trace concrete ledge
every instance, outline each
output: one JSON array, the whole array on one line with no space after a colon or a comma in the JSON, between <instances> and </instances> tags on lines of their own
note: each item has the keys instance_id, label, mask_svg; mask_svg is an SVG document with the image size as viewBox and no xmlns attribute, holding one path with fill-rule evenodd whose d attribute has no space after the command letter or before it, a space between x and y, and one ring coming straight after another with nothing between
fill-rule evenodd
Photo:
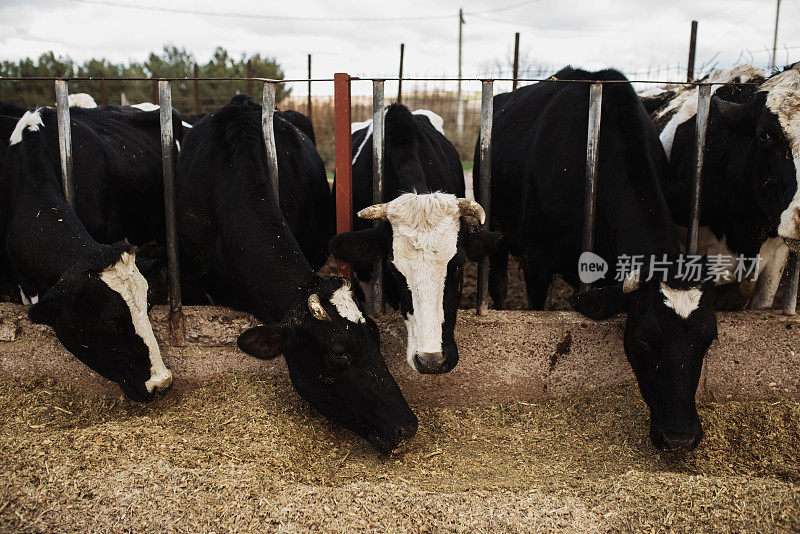
<instances>
[{"instance_id":1,"label":"concrete ledge","mask_svg":"<svg viewBox=\"0 0 800 534\"><path fill-rule=\"evenodd\" d=\"M584 393L595 388L633 380L622 346L623 317L597 323L570 312L492 311L485 317L475 317L473 311L461 310L455 332L461 355L458 367L447 375L425 376L413 372L404 359L405 326L398 313L388 314L379 320L384 357L409 401L413 404L470 406L520 401L532 402ZM697 397L708 400L738 400L800 397L800 319L771 312L718 313L719 340L712 345L705 363ZM155 306L150 315L167 365L174 371L176 391L231 369L274 376L287 373L282 358L266 362L245 355L234 344L243 329L258 323L252 316L220 307L192 307L184 308L185 346L168 346L169 334L168 309ZM4 303L0 305L0 378L45 375L101 393L120 395L118 387L95 374L62 348L49 327L29 323L25 306Z\"/></svg>"}]
</instances>

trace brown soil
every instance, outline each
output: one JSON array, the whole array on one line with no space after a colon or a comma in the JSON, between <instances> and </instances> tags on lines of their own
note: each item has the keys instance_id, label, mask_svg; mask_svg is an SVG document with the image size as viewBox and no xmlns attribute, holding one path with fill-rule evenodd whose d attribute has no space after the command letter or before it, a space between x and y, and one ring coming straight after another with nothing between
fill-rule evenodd
<instances>
[{"instance_id":1,"label":"brown soil","mask_svg":"<svg viewBox=\"0 0 800 534\"><path fill-rule=\"evenodd\" d=\"M518 403L491 407L431 409L416 406L421 431L400 453L384 458L357 437L325 421L296 396L285 378L229 372L199 388L166 396L149 405L136 405L111 396L92 396L48 379L8 380L0 384L0 531L46 532L129 531L187 532L328 530L333 531L515 532L562 529L570 531L787 531L800 529L800 404L792 401L704 404L700 411L707 435L697 452L679 455L656 452L647 442L647 416L634 385L598 390L588 396L539 404Z\"/></svg>"}]
</instances>

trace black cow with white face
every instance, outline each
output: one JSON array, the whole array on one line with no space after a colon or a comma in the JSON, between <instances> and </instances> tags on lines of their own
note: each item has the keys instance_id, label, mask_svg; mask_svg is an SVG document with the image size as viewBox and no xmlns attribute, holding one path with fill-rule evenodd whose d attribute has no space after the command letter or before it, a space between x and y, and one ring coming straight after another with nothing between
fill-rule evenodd
<instances>
[{"instance_id":1,"label":"black cow with white face","mask_svg":"<svg viewBox=\"0 0 800 534\"><path fill-rule=\"evenodd\" d=\"M265 151L261 131L261 108L247 97L238 95L227 105L205 116L186 136L177 171L177 189L182 276L188 300L208 292L218 303L253 313L265 324L242 332L237 342L242 351L262 359L284 354L294 388L326 417L356 432L383 450L390 450L415 434L418 422L381 357L378 327L354 301L349 282L342 278L320 279L311 268L275 199L271 196L267 175ZM310 213L317 209L309 184L318 183L328 188L323 164L311 140L291 123L276 114L274 125L282 197L290 198ZM325 227L316 230L325 236Z\"/></svg>"},{"instance_id":2,"label":"black cow with white face","mask_svg":"<svg viewBox=\"0 0 800 534\"><path fill-rule=\"evenodd\" d=\"M387 258L387 295L389 302L400 307L408 332L407 359L412 368L423 374L449 373L458 363L458 352L454 337L456 314L460 298L465 258L475 260L486 255L496 242L500 234L482 229L466 218L476 218L482 226L485 215L479 204L466 198L463 171L458 153L443 133L441 118L425 109L411 113L404 105L395 104L388 107L385 117L385 158L384 189L388 203L372 205L372 121L354 125L353 142L353 188L354 206L361 220L356 225L356 231L340 234L331 240L330 251L338 258L353 264L360 280L367 281L374 261L382 256ZM370 220L386 221L376 228L372 228Z\"/></svg>"},{"instance_id":3,"label":"black cow with white face","mask_svg":"<svg viewBox=\"0 0 800 534\"><path fill-rule=\"evenodd\" d=\"M125 394L133 400L144 401L151 399L156 391L170 387L173 377L164 364L147 315L147 284L138 267L130 246L122 243L108 245L100 243L93 238L63 197L57 157L57 140L47 133L56 126L55 109L38 109L24 113L8 140L10 144L0 174L0 189L8 193L3 198L5 246L15 279L25 296L33 302L28 315L33 322L50 324L65 347L88 366L105 377L118 383ZM73 137L78 148L82 139Z\"/></svg>"},{"instance_id":4,"label":"black cow with white face","mask_svg":"<svg viewBox=\"0 0 800 534\"><path fill-rule=\"evenodd\" d=\"M748 282L743 293L749 297L749 308L764 308L772 305L789 251L782 241L800 239L794 215L800 206L798 183L800 179L800 63L770 77L756 67L745 65L714 71L703 81L725 83L732 85L712 85L712 103L707 127L704 157L699 252L705 254L761 256L755 284ZM696 133L697 88L688 86L675 92L651 113L672 166L665 192L674 220L681 226L687 226Z\"/></svg>"},{"instance_id":5,"label":"black cow with white face","mask_svg":"<svg viewBox=\"0 0 800 534\"><path fill-rule=\"evenodd\" d=\"M595 252L610 264L610 273L597 284L605 287L572 296L572 308L593 319L604 319L626 311L625 350L651 414L650 438L658 449L693 449L703 437L694 398L705 353L717 335L711 288L670 271L664 276L651 277L648 266L629 271L623 283L614 283L614 267L623 255L666 258L675 266L679 252L678 241L661 187L668 171L668 162L653 125L634 90L621 73L613 70L590 72L566 67L554 76L559 80L608 80L603 89L599 149ZM530 302L534 309L543 309L549 283L557 272L573 285L578 285L578 263L582 245L589 83L541 82L495 97L492 141L492 225L503 233L502 245L490 257L490 292L496 306L502 307L506 295L508 251L518 257L523 268ZM476 148L475 183L479 184L482 163Z\"/></svg>"}]
</instances>

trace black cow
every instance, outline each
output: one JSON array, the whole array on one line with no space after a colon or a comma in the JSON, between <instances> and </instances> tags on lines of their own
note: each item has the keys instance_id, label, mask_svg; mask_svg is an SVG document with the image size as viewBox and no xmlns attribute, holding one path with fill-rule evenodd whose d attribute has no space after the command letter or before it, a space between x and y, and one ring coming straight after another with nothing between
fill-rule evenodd
<instances>
[{"instance_id":1,"label":"black cow","mask_svg":"<svg viewBox=\"0 0 800 534\"><path fill-rule=\"evenodd\" d=\"M734 84L712 86L713 94L706 135L706 147L704 153L700 253L753 257L761 255L755 287L749 281L743 291L751 308L764 308L772 305L788 255L788 249L781 238L800 239L793 215L800 206L800 193L797 186L800 175L800 63L768 78L759 68L748 65L713 72L703 81ZM667 200L676 223L684 227L688 225L688 210L693 170L696 130L697 88L688 86L676 91L651 113L671 164L670 183L666 188ZM736 263L731 263L730 270L736 269Z\"/></svg>"},{"instance_id":2,"label":"black cow","mask_svg":"<svg viewBox=\"0 0 800 534\"><path fill-rule=\"evenodd\" d=\"M319 279L307 261L269 189L261 124L261 108L247 97L238 95L226 106L216 110L197 123L185 139L177 172L182 275L186 286L196 286L195 292L210 292L217 302L253 313L265 324L243 332L237 341L241 350L262 359L284 354L293 385L300 394L327 417L358 433L380 448L388 451L416 433L417 421L381 357L378 327L355 303L349 284L344 278ZM307 182L326 182L322 162L309 138L277 113L274 124L282 197L290 197L310 215L316 210ZM324 226L316 229L324 236Z\"/></svg>"},{"instance_id":3,"label":"black cow","mask_svg":"<svg viewBox=\"0 0 800 534\"><path fill-rule=\"evenodd\" d=\"M150 400L156 390L169 387L173 377L164 364L147 315L147 283L137 267L129 245L122 242L110 245L101 244L93 238L63 197L57 155L56 110L45 108L24 113L10 137L10 143L0 174L0 188L8 194L3 199L5 246L17 282L34 304L28 312L33 322L50 324L65 347L95 371L119 384L125 394L136 401ZM92 140L82 138L73 128L73 138L78 148ZM85 196L90 196L87 182L84 186ZM113 152L103 152L104 157ZM76 156L76 168L80 167Z\"/></svg>"},{"instance_id":4,"label":"black cow","mask_svg":"<svg viewBox=\"0 0 800 534\"><path fill-rule=\"evenodd\" d=\"M392 305L398 302L408 330L407 358L410 365L420 373L445 373L454 368L459 358L454 336L456 314L460 297L465 257L475 260L486 255L500 235L483 230L465 221L467 216L475 217L483 224L484 212L476 202L466 199L462 165L458 153L442 133L440 117L428 111L411 112L403 105L395 104L388 107L385 117L385 157L384 190L388 203L372 206L372 126L370 120L353 134L353 189L354 207L362 221L356 221L356 231L338 235L331 241L330 250L336 257L353 264L360 280L369 280L371 267L377 258L384 256L392 276L387 276L387 294ZM369 218L387 221L373 229Z\"/></svg>"},{"instance_id":5,"label":"black cow","mask_svg":"<svg viewBox=\"0 0 800 534\"><path fill-rule=\"evenodd\" d=\"M622 74L613 70L590 72L567 67L554 76L559 80L582 80L576 83L542 82L495 97L492 142L492 225L503 233L502 245L490 257L490 292L496 306L503 306L506 293L508 251L520 258L532 307L541 310L553 275L560 272L569 283L577 286L583 222L589 84L584 80L609 80L604 86L599 141L598 190L595 251L613 265L626 256L662 259L665 254L674 266L680 249L660 184L668 170L668 162L653 125L635 92ZM650 436L657 449L694 448L702 438L702 431L695 405L695 394L705 353L717 334L710 288L684 279L671 269L664 277L650 275L649 260L643 268L631 270L621 284L608 279L599 281L602 288L574 295L571 300L573 308L592 319L603 319L620 312L627 312L624 342L626 353L651 414ZM475 183L480 183L481 160L476 149Z\"/></svg>"}]
</instances>

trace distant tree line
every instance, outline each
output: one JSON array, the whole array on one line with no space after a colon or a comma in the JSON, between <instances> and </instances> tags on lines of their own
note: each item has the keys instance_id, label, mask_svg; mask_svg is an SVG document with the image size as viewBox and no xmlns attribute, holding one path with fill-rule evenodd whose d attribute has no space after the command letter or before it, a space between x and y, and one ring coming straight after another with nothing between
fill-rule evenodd
<instances>
[{"instance_id":1,"label":"distant tree line","mask_svg":"<svg viewBox=\"0 0 800 534\"><path fill-rule=\"evenodd\" d=\"M95 77L116 78L139 77L194 77L196 65L199 77L256 77L283 79L285 74L275 58L263 57L259 54L233 57L222 47L216 48L211 59L206 64L198 64L193 54L182 47L166 45L160 53L151 53L145 62L115 63L104 58L88 60L80 64L68 57L57 56L51 51L44 53L37 59L27 58L17 61L0 61L0 77ZM153 82L108 81L74 81L69 84L70 93L84 92L91 94L100 105L104 96L107 104L116 105L122 103L157 102L157 90ZM13 102L27 106L54 105L54 83L50 81L30 82L0 81L0 100ZM225 103L235 94L248 92L260 94L261 84L254 82L248 87L247 82L214 82L202 81L198 83L200 110L207 111ZM186 112L194 112L195 99L193 82L173 82L172 93L174 106ZM276 92L278 102L290 94L291 89L279 83Z\"/></svg>"}]
</instances>

